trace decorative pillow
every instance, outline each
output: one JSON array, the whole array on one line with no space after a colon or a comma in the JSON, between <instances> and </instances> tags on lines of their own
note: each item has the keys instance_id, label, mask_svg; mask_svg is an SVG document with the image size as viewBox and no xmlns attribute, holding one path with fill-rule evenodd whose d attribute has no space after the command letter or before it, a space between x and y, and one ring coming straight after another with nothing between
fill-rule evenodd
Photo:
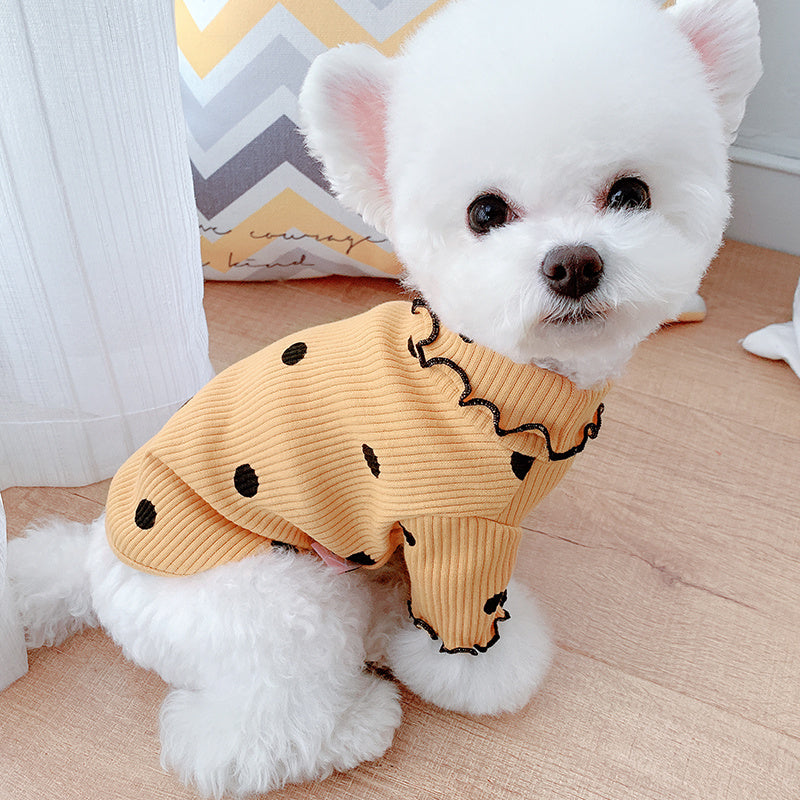
<instances>
[{"instance_id":1,"label":"decorative pillow","mask_svg":"<svg viewBox=\"0 0 800 800\"><path fill-rule=\"evenodd\" d=\"M397 275L400 269L387 240L332 198L318 164L308 155L296 126L298 116L297 96L311 61L320 53L343 42L367 42L386 55L394 55L409 32L449 0L247 0L176 0L176 26L179 50L181 86L200 227L205 277L212 279L239 280L314 277L331 274Z\"/></svg>"}]
</instances>

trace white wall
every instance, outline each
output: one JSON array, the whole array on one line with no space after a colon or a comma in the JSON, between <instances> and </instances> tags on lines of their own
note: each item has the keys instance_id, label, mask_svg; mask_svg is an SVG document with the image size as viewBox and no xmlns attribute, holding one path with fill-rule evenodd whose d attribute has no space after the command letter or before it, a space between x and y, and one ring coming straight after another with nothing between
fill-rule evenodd
<instances>
[{"instance_id":1,"label":"white wall","mask_svg":"<svg viewBox=\"0 0 800 800\"><path fill-rule=\"evenodd\" d=\"M764 75L752 95L733 151L732 187L734 198L734 215L727 233L728 237L800 255L800 2L796 0L757 0L761 18Z\"/></svg>"}]
</instances>

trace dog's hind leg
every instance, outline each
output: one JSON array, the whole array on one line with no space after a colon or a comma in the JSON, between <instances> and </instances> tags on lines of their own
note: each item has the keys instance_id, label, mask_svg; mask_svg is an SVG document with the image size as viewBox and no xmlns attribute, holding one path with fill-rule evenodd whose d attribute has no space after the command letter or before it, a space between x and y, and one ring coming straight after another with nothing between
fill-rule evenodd
<instances>
[{"instance_id":1,"label":"dog's hind leg","mask_svg":"<svg viewBox=\"0 0 800 800\"><path fill-rule=\"evenodd\" d=\"M260 793L293 782L322 778L335 770L345 770L380 756L390 744L401 715L396 686L364 671L364 640L371 612L371 594L361 575L336 575L313 556L274 550L188 577L163 577L135 571L115 558L102 536L97 538L89 559L94 601L101 623L134 662L158 672L172 687L161 711L162 762L205 795Z\"/></svg>"},{"instance_id":2,"label":"dog's hind leg","mask_svg":"<svg viewBox=\"0 0 800 800\"><path fill-rule=\"evenodd\" d=\"M29 528L23 536L10 540L8 547L8 574L15 603L23 621L28 649L56 645L83 628L98 625L92 606L86 563L93 524L102 526L102 520L89 525L58 519L54 519Z\"/></svg>"}]
</instances>

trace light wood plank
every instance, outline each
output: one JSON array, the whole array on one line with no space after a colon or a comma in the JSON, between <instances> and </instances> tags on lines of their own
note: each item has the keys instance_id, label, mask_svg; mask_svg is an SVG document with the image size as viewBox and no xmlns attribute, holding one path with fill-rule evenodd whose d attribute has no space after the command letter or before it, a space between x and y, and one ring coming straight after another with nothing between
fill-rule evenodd
<instances>
[{"instance_id":1,"label":"light wood plank","mask_svg":"<svg viewBox=\"0 0 800 800\"><path fill-rule=\"evenodd\" d=\"M243 292L241 285L222 282L207 282L205 295L208 312L211 359L215 369L219 370L285 336L313 325L323 324L363 312L378 303L399 298L403 295L396 282L382 279L365 280L361 279L335 277L289 282L247 284Z\"/></svg>"},{"instance_id":2,"label":"light wood plank","mask_svg":"<svg viewBox=\"0 0 800 800\"><path fill-rule=\"evenodd\" d=\"M107 480L89 486L76 488L48 487L14 487L4 490L2 494L4 506L6 510L8 533L9 538L20 535L29 525L53 516L63 517L77 521L89 521L96 518L103 512L109 481Z\"/></svg>"}]
</instances>

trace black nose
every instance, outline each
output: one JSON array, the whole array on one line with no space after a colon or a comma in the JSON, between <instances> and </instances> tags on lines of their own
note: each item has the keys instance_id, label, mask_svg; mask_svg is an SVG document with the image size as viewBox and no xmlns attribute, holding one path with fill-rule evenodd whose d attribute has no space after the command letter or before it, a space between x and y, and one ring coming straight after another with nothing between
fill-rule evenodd
<instances>
[{"instance_id":1,"label":"black nose","mask_svg":"<svg viewBox=\"0 0 800 800\"><path fill-rule=\"evenodd\" d=\"M545 257L542 263L541 271L551 289L558 294L570 298L577 299L590 292L599 285L603 272L604 265L601 257L595 249L587 244L568 246L559 246L552 249Z\"/></svg>"}]
</instances>

